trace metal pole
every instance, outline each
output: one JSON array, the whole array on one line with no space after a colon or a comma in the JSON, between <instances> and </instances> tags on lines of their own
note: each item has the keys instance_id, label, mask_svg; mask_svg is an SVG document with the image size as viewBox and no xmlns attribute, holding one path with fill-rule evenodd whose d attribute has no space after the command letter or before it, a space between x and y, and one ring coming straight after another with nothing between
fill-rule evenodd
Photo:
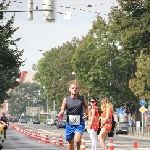
<instances>
[{"instance_id":1,"label":"metal pole","mask_svg":"<svg viewBox=\"0 0 150 150\"><path fill-rule=\"evenodd\" d=\"M143 135L144 123L144 116L142 112L142 135Z\"/></svg>"},{"instance_id":2,"label":"metal pole","mask_svg":"<svg viewBox=\"0 0 150 150\"><path fill-rule=\"evenodd\" d=\"M29 21L33 20L33 11L28 11L28 20L31 20ZM33 0L28 0L28 6L29 10L32 9L33 9Z\"/></svg>"},{"instance_id":3,"label":"metal pole","mask_svg":"<svg viewBox=\"0 0 150 150\"><path fill-rule=\"evenodd\" d=\"M55 111L55 100L53 100L53 105L54 117L54 121L55 119L56 114Z\"/></svg>"},{"instance_id":4,"label":"metal pole","mask_svg":"<svg viewBox=\"0 0 150 150\"><path fill-rule=\"evenodd\" d=\"M47 107L47 120L49 118L48 115L49 115L48 112L48 95L47 97L47 101L46 99Z\"/></svg>"}]
</instances>

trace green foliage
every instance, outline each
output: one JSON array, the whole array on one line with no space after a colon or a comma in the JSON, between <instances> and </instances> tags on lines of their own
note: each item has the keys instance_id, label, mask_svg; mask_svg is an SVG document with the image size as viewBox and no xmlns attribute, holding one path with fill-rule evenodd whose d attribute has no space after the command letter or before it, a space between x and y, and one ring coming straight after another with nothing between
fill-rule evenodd
<instances>
[{"instance_id":1,"label":"green foliage","mask_svg":"<svg viewBox=\"0 0 150 150\"><path fill-rule=\"evenodd\" d=\"M149 76L150 72L150 67L149 69L150 64L150 60L149 56L145 55L142 52L141 55L136 59L137 63L137 72L136 70L135 75L136 77L130 80L129 85L134 94L140 98L141 99L149 100L150 98L150 74Z\"/></svg>"},{"instance_id":2,"label":"green foliage","mask_svg":"<svg viewBox=\"0 0 150 150\"><path fill-rule=\"evenodd\" d=\"M14 16L11 17L10 20L7 21L5 25L2 23L4 21L2 20L4 17L4 13L2 12L0 12L0 18L1 22L0 27L0 77L1 75L0 82L0 102L2 103L4 99L8 98L7 92L9 89L10 88L14 88L17 84L16 79L19 78L19 68L22 64L23 63L21 59L21 58L23 51L19 51L16 44L20 39L20 38L14 40L12 37L15 32L16 32L18 28L14 28L13 26L14 20ZM4 2L0 4L0 9L7 9L8 3L7 6L4 6Z\"/></svg>"},{"instance_id":3,"label":"green foliage","mask_svg":"<svg viewBox=\"0 0 150 150\"><path fill-rule=\"evenodd\" d=\"M16 115L20 114L20 116L23 112L25 115L26 109L26 107L42 107L40 106L44 107L46 104L45 105L43 98L42 100L42 96L38 95L37 91L41 90L40 89L39 84L35 83L22 83L20 84L15 88L14 89L11 93L9 93L10 98L8 100L10 105L9 109L9 113L12 115Z\"/></svg>"},{"instance_id":4,"label":"green foliage","mask_svg":"<svg viewBox=\"0 0 150 150\"><path fill-rule=\"evenodd\" d=\"M139 100L139 95L135 94L139 89L134 91L135 85L142 82L142 86L141 93L145 92L149 95L149 87L148 83L144 83L149 81L149 75L146 76L146 70L141 72L144 78L140 78L135 75L135 71L139 73L139 69L140 65L136 66L136 59L140 54L142 50L145 58L149 58L150 29L150 4L148 0L139 0L135 1L127 0L118 0L119 6L117 7L112 7L109 17L108 22L104 21L102 17L98 16L97 17L87 35L80 40L74 38L71 42L67 42L58 48L54 48L44 54L43 58L39 61L38 66L38 72L36 73L35 80L39 82L46 87L48 95L50 100L56 100L58 107L61 102L61 99L68 94L67 91L69 81L73 79L71 72L75 71L75 78L79 81L82 86L83 94L93 96L100 99L104 96L110 97L111 101L114 105L114 107L119 107L124 105L129 107L131 104L137 105ZM129 87L129 81L135 81ZM130 111L136 110L133 105L132 106ZM118 50L118 45L122 47ZM141 69L144 65L144 62L141 66ZM136 83L135 80L139 80ZM146 68L149 66L145 66Z\"/></svg>"},{"instance_id":5,"label":"green foliage","mask_svg":"<svg viewBox=\"0 0 150 150\"><path fill-rule=\"evenodd\" d=\"M71 60L71 57L79 43L79 40L75 38L70 42L68 42L57 48L54 48L49 51L45 52L42 59L38 62L38 71L35 75L35 80L41 83L41 86L45 86L46 93L48 100L49 103L52 103L54 99L56 102L56 108L60 108L60 106L64 97L65 97L69 94L68 91L68 85L70 81L74 79L74 77L72 74L73 71L70 60Z\"/></svg>"}]
</instances>

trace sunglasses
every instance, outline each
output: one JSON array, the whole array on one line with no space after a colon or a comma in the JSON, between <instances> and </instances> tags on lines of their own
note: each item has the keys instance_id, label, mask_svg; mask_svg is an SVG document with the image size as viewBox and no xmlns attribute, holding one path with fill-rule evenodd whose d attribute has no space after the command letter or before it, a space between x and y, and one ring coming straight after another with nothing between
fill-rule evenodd
<instances>
[{"instance_id":1,"label":"sunglasses","mask_svg":"<svg viewBox=\"0 0 150 150\"><path fill-rule=\"evenodd\" d=\"M96 101L91 101L89 102L94 103Z\"/></svg>"}]
</instances>

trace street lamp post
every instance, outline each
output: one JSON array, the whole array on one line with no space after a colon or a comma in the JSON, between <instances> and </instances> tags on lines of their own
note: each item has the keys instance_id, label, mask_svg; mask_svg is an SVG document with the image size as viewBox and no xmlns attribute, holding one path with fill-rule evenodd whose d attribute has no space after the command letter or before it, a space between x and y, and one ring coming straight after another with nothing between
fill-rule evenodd
<instances>
[{"instance_id":1,"label":"street lamp post","mask_svg":"<svg viewBox=\"0 0 150 150\"><path fill-rule=\"evenodd\" d=\"M49 115L48 110L48 97L46 96L47 109L47 120L49 118L48 115Z\"/></svg>"},{"instance_id":2,"label":"street lamp post","mask_svg":"<svg viewBox=\"0 0 150 150\"><path fill-rule=\"evenodd\" d=\"M55 107L55 100L53 100L53 105L54 117L54 121L56 119L55 116L56 116Z\"/></svg>"}]
</instances>

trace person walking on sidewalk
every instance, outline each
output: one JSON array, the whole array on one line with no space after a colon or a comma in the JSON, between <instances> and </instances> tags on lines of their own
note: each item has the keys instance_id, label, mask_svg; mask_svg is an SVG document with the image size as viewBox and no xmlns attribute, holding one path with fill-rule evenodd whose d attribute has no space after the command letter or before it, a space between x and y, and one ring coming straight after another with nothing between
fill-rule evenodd
<instances>
[{"instance_id":1,"label":"person walking on sidewalk","mask_svg":"<svg viewBox=\"0 0 150 150\"><path fill-rule=\"evenodd\" d=\"M91 150L97 150L97 142L98 140L97 135L97 131L99 127L99 112L97 106L97 100L94 98L93 98L90 100L91 108L88 114L88 127L90 135L90 138L92 142L92 146Z\"/></svg>"},{"instance_id":2,"label":"person walking on sidewalk","mask_svg":"<svg viewBox=\"0 0 150 150\"><path fill-rule=\"evenodd\" d=\"M112 119L113 111L113 107L108 98L103 98L101 101L101 108L102 112L101 117L101 129L100 133L98 137L100 141L100 143L102 147L103 150L108 150L108 148L105 142L107 137L108 137L108 131L109 133L112 128Z\"/></svg>"},{"instance_id":3,"label":"person walking on sidewalk","mask_svg":"<svg viewBox=\"0 0 150 150\"><path fill-rule=\"evenodd\" d=\"M88 111L88 106L86 101L84 97L79 95L78 90L79 92L79 86L78 84L75 80L70 83L69 90L71 94L66 98L64 99L61 107L61 111L58 113L58 117L59 116L63 115L65 110L66 110L67 117L66 128L66 140L68 141L67 150L74 150L74 141L76 144L76 149L79 150L80 150L80 148L82 136L84 132L85 127L85 123L84 119L87 117ZM85 109L85 113L84 114L83 111L83 105ZM85 117L84 115L85 114Z\"/></svg>"}]
</instances>

